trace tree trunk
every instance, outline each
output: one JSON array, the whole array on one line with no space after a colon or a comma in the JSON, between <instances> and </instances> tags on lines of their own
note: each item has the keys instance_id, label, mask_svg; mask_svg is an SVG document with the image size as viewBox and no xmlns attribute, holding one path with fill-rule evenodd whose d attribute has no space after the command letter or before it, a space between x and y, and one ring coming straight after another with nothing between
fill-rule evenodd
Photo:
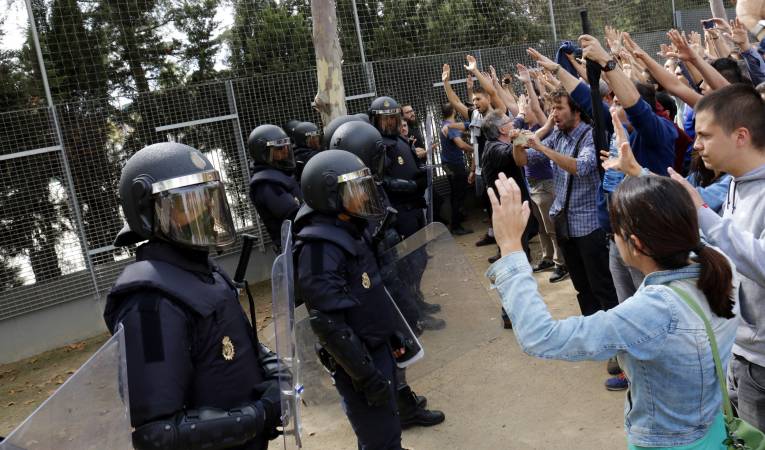
<instances>
[{"instance_id":1,"label":"tree trunk","mask_svg":"<svg viewBox=\"0 0 765 450\"><path fill-rule=\"evenodd\" d=\"M311 4L313 27L313 40L315 51L317 71L318 90L315 100L316 107L321 115L322 121L325 126L333 119L339 116L347 114L341 64L342 64L342 53L338 35L336 9L335 0L313 0Z\"/></svg>"},{"instance_id":2,"label":"tree trunk","mask_svg":"<svg viewBox=\"0 0 765 450\"><path fill-rule=\"evenodd\" d=\"M710 6L712 12L712 16L716 18L721 18L727 21L728 20L725 8L722 0L709 0Z\"/></svg>"}]
</instances>

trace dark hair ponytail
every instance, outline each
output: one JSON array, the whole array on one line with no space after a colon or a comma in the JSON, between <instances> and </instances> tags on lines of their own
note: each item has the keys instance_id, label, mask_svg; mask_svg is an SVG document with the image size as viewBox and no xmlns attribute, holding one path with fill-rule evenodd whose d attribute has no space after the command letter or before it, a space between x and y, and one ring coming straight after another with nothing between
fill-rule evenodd
<instances>
[{"instance_id":1,"label":"dark hair ponytail","mask_svg":"<svg viewBox=\"0 0 765 450\"><path fill-rule=\"evenodd\" d=\"M712 311L718 316L725 318L730 318L734 317L732 296L733 286L733 278L732 269L726 257L716 250L706 245L702 245L697 249L698 259L701 265L701 273L698 281L697 286L705 295Z\"/></svg>"},{"instance_id":2,"label":"dark hair ponytail","mask_svg":"<svg viewBox=\"0 0 765 450\"><path fill-rule=\"evenodd\" d=\"M637 236L643 245L642 253L651 257L664 271L688 266L690 251L697 253L701 271L697 286L705 295L712 311L718 316L726 318L733 317L732 283L733 277L732 268L725 256L712 248L700 244L698 216L690 196L683 186L668 177L647 176L643 177L629 177L621 183L612 197L609 210L613 232L629 243L631 235Z\"/></svg>"}]
</instances>

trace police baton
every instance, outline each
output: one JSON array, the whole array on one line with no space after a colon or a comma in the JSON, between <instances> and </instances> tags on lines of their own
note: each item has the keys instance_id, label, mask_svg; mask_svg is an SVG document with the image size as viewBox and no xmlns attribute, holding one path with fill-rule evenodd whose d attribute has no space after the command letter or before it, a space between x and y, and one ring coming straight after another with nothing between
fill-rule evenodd
<instances>
[{"instance_id":1,"label":"police baton","mask_svg":"<svg viewBox=\"0 0 765 450\"><path fill-rule=\"evenodd\" d=\"M257 237L249 234L241 234L243 241L240 256L233 280L239 289L244 288L247 294L250 312L250 317L252 332L252 336L255 348L258 348L259 340L256 329L257 324L256 320L255 303L248 283L245 277L249 262L252 249Z\"/></svg>"}]
</instances>

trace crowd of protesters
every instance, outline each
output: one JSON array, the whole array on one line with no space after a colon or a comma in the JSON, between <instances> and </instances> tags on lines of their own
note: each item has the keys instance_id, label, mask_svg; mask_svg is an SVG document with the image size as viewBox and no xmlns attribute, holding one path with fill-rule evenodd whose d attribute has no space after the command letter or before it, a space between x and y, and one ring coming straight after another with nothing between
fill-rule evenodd
<instances>
[{"instance_id":1,"label":"crowd of protesters","mask_svg":"<svg viewBox=\"0 0 765 450\"><path fill-rule=\"evenodd\" d=\"M765 425L765 265L765 100L765 21L751 18L764 11L748 6L751 10L733 20L711 19L704 22L704 35L670 30L657 60L639 47L629 34L606 26L604 44L589 34L562 44L554 61L531 47L526 51L537 67L516 66L516 73L498 77L493 67L482 73L471 55L466 56L468 100L463 104L451 85L451 67L443 65L442 78L448 102L442 106L441 151L452 194L452 232L457 235L468 233L458 215L466 186L476 184L478 196L488 192L486 209L494 220L476 246L495 244L500 248L487 274L501 294L507 327L512 327L524 351L543 358L608 360L607 390L630 390L625 421L630 448L728 448L721 443L726 436L719 382L726 381L735 414L762 431ZM554 322L547 311L531 272L553 271L549 283L571 277L582 316ZM718 380L703 320L684 299L691 296L709 318L728 380ZM532 261L528 243L533 229L539 238L542 258ZM600 149L594 135L600 132L608 138ZM513 90L513 78L519 79L522 91ZM750 43L750 33L762 42Z\"/></svg>"}]
</instances>

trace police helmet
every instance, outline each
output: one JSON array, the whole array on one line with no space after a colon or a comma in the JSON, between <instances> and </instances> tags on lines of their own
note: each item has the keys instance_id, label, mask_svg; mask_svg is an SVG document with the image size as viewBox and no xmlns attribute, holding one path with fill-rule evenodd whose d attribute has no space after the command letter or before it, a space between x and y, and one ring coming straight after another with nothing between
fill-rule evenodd
<instances>
[{"instance_id":1,"label":"police helmet","mask_svg":"<svg viewBox=\"0 0 765 450\"><path fill-rule=\"evenodd\" d=\"M368 114L370 121L380 132L384 136L391 137L395 137L399 135L402 116L399 104L392 97L382 96L372 101L368 110Z\"/></svg>"},{"instance_id":2,"label":"police helmet","mask_svg":"<svg viewBox=\"0 0 765 450\"><path fill-rule=\"evenodd\" d=\"M297 147L306 147L318 150L320 144L319 140L320 132L317 126L310 122L301 122L293 129L293 139Z\"/></svg>"},{"instance_id":3,"label":"police helmet","mask_svg":"<svg viewBox=\"0 0 765 450\"><path fill-rule=\"evenodd\" d=\"M301 187L306 205L315 211L333 214L343 213L351 216L369 219L377 219L384 215L385 209L379 196L376 184L370 171L358 157L347 151L338 149L334 149L320 152L307 163L303 171L301 179Z\"/></svg>"},{"instance_id":4,"label":"police helmet","mask_svg":"<svg viewBox=\"0 0 765 450\"><path fill-rule=\"evenodd\" d=\"M283 129L287 134L289 137L294 139L293 133L296 126L300 124L302 122L299 120L295 119L291 119L284 124Z\"/></svg>"},{"instance_id":5,"label":"police helmet","mask_svg":"<svg viewBox=\"0 0 765 450\"><path fill-rule=\"evenodd\" d=\"M236 239L235 229L223 185L218 172L201 152L184 144L168 142L148 146L139 151L129 159L122 171L119 187L120 200L127 223L117 236L114 245L118 247L132 244L152 238L159 238L186 247L204 249L232 244Z\"/></svg>"},{"instance_id":6,"label":"police helmet","mask_svg":"<svg viewBox=\"0 0 765 450\"><path fill-rule=\"evenodd\" d=\"M322 149L329 149L330 143L333 135L336 130L342 125L348 122L361 120L357 116L351 115L342 115L344 116L339 116L330 121L324 129L322 141Z\"/></svg>"},{"instance_id":7,"label":"police helmet","mask_svg":"<svg viewBox=\"0 0 765 450\"><path fill-rule=\"evenodd\" d=\"M291 140L283 130L277 126L269 124L257 126L250 134L248 140L248 148L250 156L256 163L269 165L275 168L283 170L291 170L295 168L295 160L291 144Z\"/></svg>"},{"instance_id":8,"label":"police helmet","mask_svg":"<svg viewBox=\"0 0 765 450\"><path fill-rule=\"evenodd\" d=\"M368 123L359 121L353 121L341 125L334 133L330 145L330 149L344 149L352 153L361 159L364 164L371 169L373 175L377 177L382 176L383 170L384 154L384 150L381 143L382 137L380 133L375 127Z\"/></svg>"}]
</instances>

